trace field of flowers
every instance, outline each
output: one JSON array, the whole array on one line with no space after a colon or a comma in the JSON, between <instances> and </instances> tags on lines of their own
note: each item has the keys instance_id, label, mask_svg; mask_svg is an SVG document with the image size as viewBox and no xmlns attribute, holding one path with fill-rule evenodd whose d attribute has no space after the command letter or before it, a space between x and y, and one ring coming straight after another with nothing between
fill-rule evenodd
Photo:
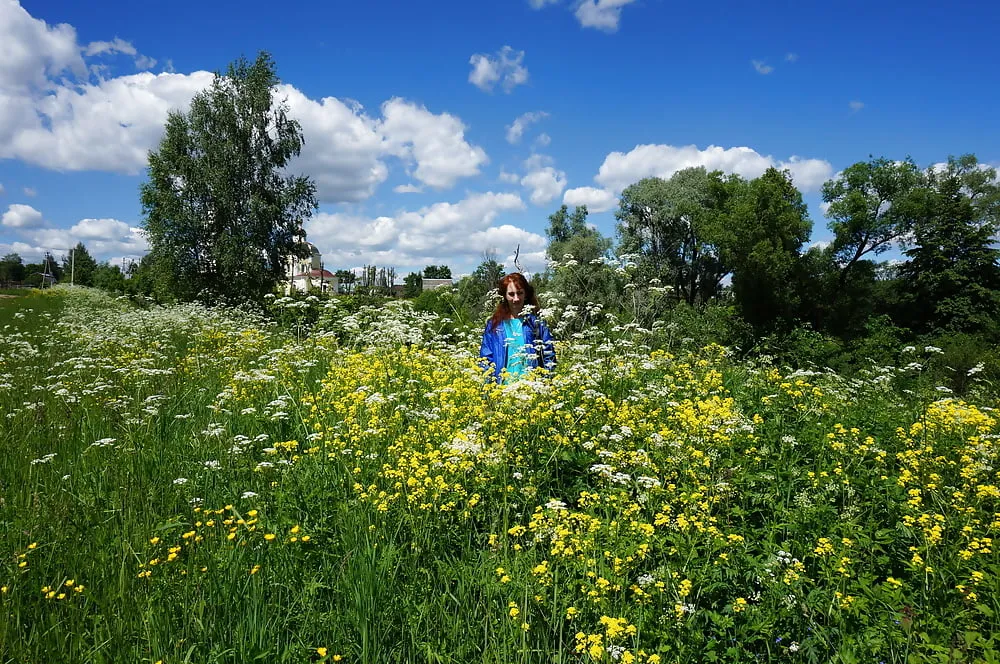
<instances>
[{"instance_id":1,"label":"field of flowers","mask_svg":"<svg viewBox=\"0 0 1000 664\"><path fill-rule=\"evenodd\" d=\"M851 380L827 371L791 371L632 325L608 325L558 341L559 369L504 387L488 384L475 359L477 333L441 338L442 321L401 303L348 315L329 302L311 334L285 328L252 313L195 306L141 307L88 289L56 290L0 300L0 662L623 662L1000 662L997 539L1000 528L1000 476L996 464L1000 431L992 386L977 383L963 401L921 377L936 348L901 348L899 367L877 367Z\"/></svg>"}]
</instances>

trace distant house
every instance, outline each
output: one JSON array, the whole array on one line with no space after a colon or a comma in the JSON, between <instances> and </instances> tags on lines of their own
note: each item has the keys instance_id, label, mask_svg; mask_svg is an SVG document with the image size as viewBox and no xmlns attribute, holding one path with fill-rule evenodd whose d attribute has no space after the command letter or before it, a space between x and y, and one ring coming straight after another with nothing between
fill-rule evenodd
<instances>
[{"instance_id":1,"label":"distant house","mask_svg":"<svg viewBox=\"0 0 1000 664\"><path fill-rule=\"evenodd\" d=\"M290 294L295 291L307 291L312 289L322 292L337 293L339 281L338 277L323 267L321 254L314 244L302 240L310 255L305 258L295 256L289 257L284 284L285 293Z\"/></svg>"},{"instance_id":2,"label":"distant house","mask_svg":"<svg viewBox=\"0 0 1000 664\"><path fill-rule=\"evenodd\" d=\"M450 287L453 283L453 279L429 278L422 278L422 291L432 290L446 286Z\"/></svg>"}]
</instances>

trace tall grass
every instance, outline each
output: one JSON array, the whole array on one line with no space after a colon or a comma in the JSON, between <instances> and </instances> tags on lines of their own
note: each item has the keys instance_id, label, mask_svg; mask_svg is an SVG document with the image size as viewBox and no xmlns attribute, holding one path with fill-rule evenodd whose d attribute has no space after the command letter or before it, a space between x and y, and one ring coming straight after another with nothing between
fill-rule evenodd
<instances>
[{"instance_id":1,"label":"tall grass","mask_svg":"<svg viewBox=\"0 0 1000 664\"><path fill-rule=\"evenodd\" d=\"M629 325L561 340L559 371L502 388L486 383L475 359L475 336L442 343L435 320L401 306L344 314L326 310L313 334L288 333L252 314L189 306L141 309L87 289L54 290L0 302L0 662L403 662L984 661L996 661L998 559L992 543L1000 524L994 395L984 384L975 404L959 401L920 377L935 349L907 349L898 367L876 367L860 380L733 360L721 347L649 349L652 331Z\"/></svg>"}]
</instances>

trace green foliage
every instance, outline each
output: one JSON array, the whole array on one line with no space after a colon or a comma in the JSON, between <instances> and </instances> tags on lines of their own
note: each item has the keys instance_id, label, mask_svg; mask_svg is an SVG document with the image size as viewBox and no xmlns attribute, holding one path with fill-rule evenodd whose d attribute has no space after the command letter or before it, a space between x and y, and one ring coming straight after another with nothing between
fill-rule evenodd
<instances>
[{"instance_id":1,"label":"green foliage","mask_svg":"<svg viewBox=\"0 0 1000 664\"><path fill-rule=\"evenodd\" d=\"M546 232L549 241L547 253L550 260L561 261L565 254L573 254L579 260L587 261L602 257L611 249L611 241L602 237L600 233L587 225L588 210L586 206L578 206L569 214L567 205L562 205L559 210L549 216L549 223ZM575 241L575 246L570 244Z\"/></svg>"},{"instance_id":2,"label":"green foliage","mask_svg":"<svg viewBox=\"0 0 1000 664\"><path fill-rule=\"evenodd\" d=\"M414 272L410 272L404 279L403 297L410 298L415 298L420 295L423 289L423 278L420 273Z\"/></svg>"},{"instance_id":3,"label":"green foliage","mask_svg":"<svg viewBox=\"0 0 1000 664\"><path fill-rule=\"evenodd\" d=\"M423 291L413 301L413 309L418 312L434 314L439 318L442 324L442 330L453 336L463 330L472 328L480 333L485 319L482 307L478 304L472 305L467 309L460 299L458 285L450 288L437 288Z\"/></svg>"},{"instance_id":4,"label":"green foliage","mask_svg":"<svg viewBox=\"0 0 1000 664\"><path fill-rule=\"evenodd\" d=\"M176 302L177 294L184 287L177 283L179 271L174 269L172 257L162 252L151 252L142 257L132 277L128 282L130 292L150 298L159 303Z\"/></svg>"},{"instance_id":5,"label":"green foliage","mask_svg":"<svg viewBox=\"0 0 1000 664\"><path fill-rule=\"evenodd\" d=\"M722 261L718 244L727 218L726 210L741 181L738 177L725 178L721 172L708 172L702 167L679 170L669 180L646 178L628 187L622 192L617 215L620 239L619 256L636 256L640 278L645 280L657 278L674 289L675 297L690 304L705 302L718 294L723 278L730 270Z\"/></svg>"},{"instance_id":6,"label":"green foliage","mask_svg":"<svg viewBox=\"0 0 1000 664\"><path fill-rule=\"evenodd\" d=\"M452 275L450 267L447 265L429 265L424 268L423 275L424 278L435 279L451 279Z\"/></svg>"},{"instance_id":7,"label":"green foliage","mask_svg":"<svg viewBox=\"0 0 1000 664\"><path fill-rule=\"evenodd\" d=\"M109 262L104 262L96 265L93 273L92 284L95 287L109 292L118 293L126 292L126 281L124 276L119 268L110 264Z\"/></svg>"},{"instance_id":8,"label":"green foliage","mask_svg":"<svg viewBox=\"0 0 1000 664\"><path fill-rule=\"evenodd\" d=\"M840 339L813 329L807 325L802 325L786 333L778 334L764 338L759 345L758 352L775 358L777 362L799 369L820 369L837 366L842 359L843 343Z\"/></svg>"},{"instance_id":9,"label":"green foliage","mask_svg":"<svg viewBox=\"0 0 1000 664\"><path fill-rule=\"evenodd\" d=\"M985 393L990 393L1000 382L1000 352L994 343L980 335L964 333L947 333L923 337L921 341L924 348L935 349L930 354L921 373L921 382L928 390L940 386L946 387L961 397L981 396Z\"/></svg>"},{"instance_id":10,"label":"green foliage","mask_svg":"<svg viewBox=\"0 0 1000 664\"><path fill-rule=\"evenodd\" d=\"M801 248L808 241L812 228L802 196L794 185L788 172L769 168L763 175L747 183L730 182L737 192L732 201L729 219L721 228L719 241L721 261L732 269L732 291L743 318L758 331L764 332L777 328L787 329L800 312L801 283L797 280Z\"/></svg>"},{"instance_id":11,"label":"green foliage","mask_svg":"<svg viewBox=\"0 0 1000 664\"><path fill-rule=\"evenodd\" d=\"M550 215L547 232L549 240L547 251L550 262L549 269L542 279L536 280L536 289L556 293L562 307L570 306L583 313L563 326L563 334L569 334L582 330L595 322L590 314L596 310L615 311L620 303L623 280L611 267L614 263L609 257L612 241L586 224L588 212L586 206L579 206L569 215L567 206L563 205L558 211Z\"/></svg>"},{"instance_id":12,"label":"green foliage","mask_svg":"<svg viewBox=\"0 0 1000 664\"><path fill-rule=\"evenodd\" d=\"M63 257L62 268L64 274L69 276L72 284L84 286L93 286L95 273L98 265L96 260L93 258L83 243L79 242L69 254Z\"/></svg>"},{"instance_id":13,"label":"green foliage","mask_svg":"<svg viewBox=\"0 0 1000 664\"><path fill-rule=\"evenodd\" d=\"M149 153L148 181L141 186L141 199L153 261L146 267L167 272L153 279L159 288L179 299L190 300L199 297L260 300L283 276L287 257L301 251L302 222L316 207L315 186L308 177L288 175L284 172L291 158L299 154L304 140L298 122L288 117L286 103L276 100L273 91L279 82L271 56L262 52L251 65L243 58L230 65L225 75L217 75L210 88L195 95L188 113L172 112L168 117L165 134L156 151Z\"/></svg>"},{"instance_id":14,"label":"green foliage","mask_svg":"<svg viewBox=\"0 0 1000 664\"><path fill-rule=\"evenodd\" d=\"M498 301L497 283L503 275L503 269L496 270L499 265L494 265L484 262L476 272L460 279L454 285L453 290L454 298L453 302L455 320L461 324L473 325L481 327L487 318L493 313ZM496 277L496 280L486 281L491 277Z\"/></svg>"},{"instance_id":15,"label":"green foliage","mask_svg":"<svg viewBox=\"0 0 1000 664\"><path fill-rule=\"evenodd\" d=\"M22 282L25 278L26 274L26 268L20 255L16 253L9 253L0 260L0 283L5 284Z\"/></svg>"},{"instance_id":16,"label":"green foliage","mask_svg":"<svg viewBox=\"0 0 1000 664\"><path fill-rule=\"evenodd\" d=\"M1000 186L997 182L995 168L981 168L974 156L967 155L959 159L951 158L943 169L929 169L925 176L926 183L919 193L916 216L912 228L912 246L904 252L908 259L899 269L900 298L906 322L919 332L1000 332L996 315L1000 308L1000 252L993 243L1000 224Z\"/></svg>"},{"instance_id":17,"label":"green foliage","mask_svg":"<svg viewBox=\"0 0 1000 664\"><path fill-rule=\"evenodd\" d=\"M719 344L731 348L736 352L745 353L753 339L753 330L741 315L738 308L731 302L717 300L701 306L696 306L680 303L663 313L661 318L654 320L651 324L655 334L652 341L665 348L687 350L714 344Z\"/></svg>"},{"instance_id":18,"label":"green foliage","mask_svg":"<svg viewBox=\"0 0 1000 664\"><path fill-rule=\"evenodd\" d=\"M844 369L848 369L852 363L855 368L872 364L883 365L893 364L897 360L899 351L912 336L911 330L896 326L888 315L873 316L867 321L864 335L853 340L849 347L848 361L829 365Z\"/></svg>"},{"instance_id":19,"label":"green foliage","mask_svg":"<svg viewBox=\"0 0 1000 664\"><path fill-rule=\"evenodd\" d=\"M353 294L380 298L392 296L392 288L395 283L396 277L395 268L378 267L374 265L365 265L361 269L356 281L352 286L351 290Z\"/></svg>"},{"instance_id":20,"label":"green foliage","mask_svg":"<svg viewBox=\"0 0 1000 664\"><path fill-rule=\"evenodd\" d=\"M475 283L488 289L494 289L498 287L499 282L505 275L503 265L498 262L495 252L488 251L483 254L481 262L472 273L471 278Z\"/></svg>"},{"instance_id":21,"label":"green foliage","mask_svg":"<svg viewBox=\"0 0 1000 664\"><path fill-rule=\"evenodd\" d=\"M826 182L822 189L822 200L829 205L826 214L830 220L829 227L835 234L831 249L844 275L868 254L877 255L886 251L911 228L913 218L912 195L919 185L921 178L919 170L912 160L894 161L883 158L873 158L866 162L858 162L848 167L833 180Z\"/></svg>"},{"instance_id":22,"label":"green foliage","mask_svg":"<svg viewBox=\"0 0 1000 664\"><path fill-rule=\"evenodd\" d=\"M800 257L796 272L797 289L800 305L800 320L810 325L814 330L848 340L864 335L865 326L870 317L878 312L879 299L875 296L879 291L878 266L869 260L858 261L849 271L843 271L830 247L822 248L814 247Z\"/></svg>"},{"instance_id":23,"label":"green foliage","mask_svg":"<svg viewBox=\"0 0 1000 664\"><path fill-rule=\"evenodd\" d=\"M48 287L61 281L63 276L62 268L50 252L46 252L43 257L41 262L28 264L24 265L24 284L29 286L38 287Z\"/></svg>"},{"instance_id":24,"label":"green foliage","mask_svg":"<svg viewBox=\"0 0 1000 664\"><path fill-rule=\"evenodd\" d=\"M338 279L339 288L340 292L347 294L351 293L357 281L357 275L352 271L345 269L340 269L335 272L335 275Z\"/></svg>"}]
</instances>

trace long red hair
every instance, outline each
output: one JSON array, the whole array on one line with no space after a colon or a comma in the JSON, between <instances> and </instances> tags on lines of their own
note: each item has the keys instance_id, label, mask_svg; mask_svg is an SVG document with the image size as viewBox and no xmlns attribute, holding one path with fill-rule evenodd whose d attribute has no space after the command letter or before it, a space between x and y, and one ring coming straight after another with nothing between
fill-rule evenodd
<instances>
[{"instance_id":1,"label":"long red hair","mask_svg":"<svg viewBox=\"0 0 1000 664\"><path fill-rule=\"evenodd\" d=\"M505 320L513 317L506 299L506 293L509 285L513 283L525 292L524 301L525 306L531 305L537 313L539 306L536 295L533 287L522 274L518 272L514 272L507 275L499 281L498 288L500 296L500 300L493 314L490 319L493 330Z\"/></svg>"}]
</instances>

